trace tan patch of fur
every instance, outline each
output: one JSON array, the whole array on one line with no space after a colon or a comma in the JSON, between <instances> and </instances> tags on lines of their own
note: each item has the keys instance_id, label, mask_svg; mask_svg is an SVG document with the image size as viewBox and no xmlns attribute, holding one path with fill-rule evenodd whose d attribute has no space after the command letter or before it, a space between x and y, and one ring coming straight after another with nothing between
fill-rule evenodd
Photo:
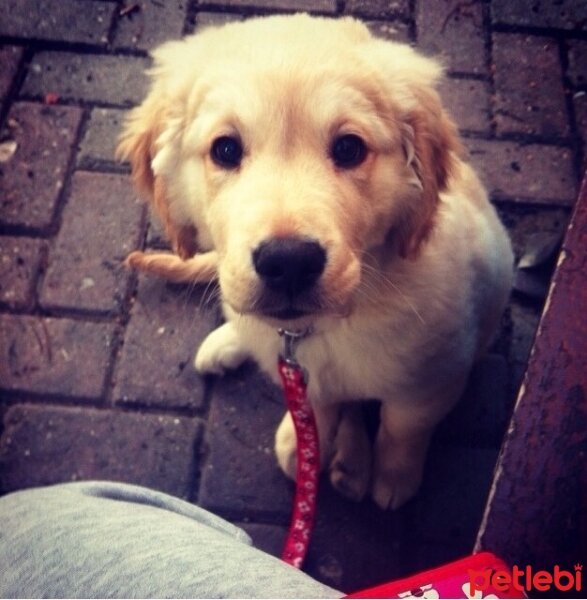
<instances>
[{"instance_id":1,"label":"tan patch of fur","mask_svg":"<svg viewBox=\"0 0 587 600\"><path fill-rule=\"evenodd\" d=\"M400 224L399 231L401 237L400 252L403 257L416 258L421 246L428 237L434 226L434 219L439 200L439 194L448 188L449 179L453 174L458 163L457 157L463 152L456 127L442 108L437 93L431 89L421 90L416 94L419 98L419 106L408 114L408 122L414 132L415 169L422 184L422 196L421 203L409 212L404 223Z\"/></svg>"},{"instance_id":2,"label":"tan patch of fur","mask_svg":"<svg viewBox=\"0 0 587 600\"><path fill-rule=\"evenodd\" d=\"M213 251L196 255L187 259L183 259L173 254L156 252L148 253L135 251L130 253L125 261L125 265L131 268L155 275L176 283L207 283L217 278L217 253Z\"/></svg>"},{"instance_id":3,"label":"tan patch of fur","mask_svg":"<svg viewBox=\"0 0 587 600\"><path fill-rule=\"evenodd\" d=\"M197 251L197 229L193 224L187 225L180 225L171 218L166 185L162 178L154 175L151 164L156 152L156 141L162 129L163 112L156 99L155 95L151 95L144 104L132 111L126 128L119 142L116 152L117 158L121 160L129 160L131 164L133 182L138 191L150 202L157 215L163 224L166 234L171 243L173 249L182 259L186 259L194 255ZM135 261L135 267L140 268L142 264Z\"/></svg>"}]
</instances>

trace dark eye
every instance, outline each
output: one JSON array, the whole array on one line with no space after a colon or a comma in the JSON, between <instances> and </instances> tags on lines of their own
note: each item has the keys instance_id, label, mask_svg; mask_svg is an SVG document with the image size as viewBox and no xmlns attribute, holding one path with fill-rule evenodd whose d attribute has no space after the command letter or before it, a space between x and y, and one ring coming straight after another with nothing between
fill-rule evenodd
<instances>
[{"instance_id":1,"label":"dark eye","mask_svg":"<svg viewBox=\"0 0 587 600\"><path fill-rule=\"evenodd\" d=\"M210 154L213 161L218 165L226 169L232 169L236 168L240 165L243 153L242 145L239 139L235 137L225 136L221 136L214 141L212 145Z\"/></svg>"},{"instance_id":2,"label":"dark eye","mask_svg":"<svg viewBox=\"0 0 587 600\"><path fill-rule=\"evenodd\" d=\"M336 166L345 169L350 169L356 167L364 161L367 155L367 148L364 141L358 135L352 134L345 134L335 139L331 148L331 156Z\"/></svg>"}]
</instances>

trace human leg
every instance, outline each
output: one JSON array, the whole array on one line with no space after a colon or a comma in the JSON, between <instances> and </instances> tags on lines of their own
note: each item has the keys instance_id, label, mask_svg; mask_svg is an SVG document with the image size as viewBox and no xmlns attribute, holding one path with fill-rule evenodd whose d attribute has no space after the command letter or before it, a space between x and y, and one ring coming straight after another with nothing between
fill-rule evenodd
<instances>
[{"instance_id":1,"label":"human leg","mask_svg":"<svg viewBox=\"0 0 587 600\"><path fill-rule=\"evenodd\" d=\"M159 492L118 483L83 482L16 492L0 499L0 597L341 597L341 593L325 586L279 560L252 547L248 535L238 528L196 506Z\"/></svg>"}]
</instances>

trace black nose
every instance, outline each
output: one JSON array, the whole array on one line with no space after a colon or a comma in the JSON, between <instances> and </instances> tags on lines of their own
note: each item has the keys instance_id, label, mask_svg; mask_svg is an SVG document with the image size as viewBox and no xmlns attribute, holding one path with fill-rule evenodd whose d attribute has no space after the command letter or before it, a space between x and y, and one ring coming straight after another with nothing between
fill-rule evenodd
<instances>
[{"instance_id":1,"label":"black nose","mask_svg":"<svg viewBox=\"0 0 587 600\"><path fill-rule=\"evenodd\" d=\"M326 262L326 253L322 246L315 241L299 238L289 237L287 238L275 238L261 243L253 252L253 262L255 270L267 287L275 291L287 294L292 297L312 287L323 273Z\"/></svg>"}]
</instances>

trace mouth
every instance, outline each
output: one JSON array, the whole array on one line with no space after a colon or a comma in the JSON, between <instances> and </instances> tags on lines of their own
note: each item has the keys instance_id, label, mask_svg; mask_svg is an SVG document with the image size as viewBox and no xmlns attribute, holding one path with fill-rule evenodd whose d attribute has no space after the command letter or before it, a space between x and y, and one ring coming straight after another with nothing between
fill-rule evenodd
<instances>
[{"instance_id":1,"label":"mouth","mask_svg":"<svg viewBox=\"0 0 587 600\"><path fill-rule=\"evenodd\" d=\"M289 322L305 318L316 316L324 311L324 306L320 295L314 290L294 296L282 294L269 289L264 289L257 299L253 304L251 312L261 318L268 319L278 322Z\"/></svg>"},{"instance_id":2,"label":"mouth","mask_svg":"<svg viewBox=\"0 0 587 600\"><path fill-rule=\"evenodd\" d=\"M262 312L263 316L282 321L289 321L301 318L309 315L311 311L306 311L291 307L278 310L267 310Z\"/></svg>"},{"instance_id":3,"label":"mouth","mask_svg":"<svg viewBox=\"0 0 587 600\"><path fill-rule=\"evenodd\" d=\"M307 324L317 318L329 315L335 317L346 318L352 313L352 304L349 303L328 309L321 304L314 303L310 306L300 306L293 303L276 303L277 305L266 304L262 306L257 305L255 308L246 309L233 307L236 312L242 314L247 314L265 320L276 326L285 326L289 323L296 322L297 327L300 321Z\"/></svg>"}]
</instances>

